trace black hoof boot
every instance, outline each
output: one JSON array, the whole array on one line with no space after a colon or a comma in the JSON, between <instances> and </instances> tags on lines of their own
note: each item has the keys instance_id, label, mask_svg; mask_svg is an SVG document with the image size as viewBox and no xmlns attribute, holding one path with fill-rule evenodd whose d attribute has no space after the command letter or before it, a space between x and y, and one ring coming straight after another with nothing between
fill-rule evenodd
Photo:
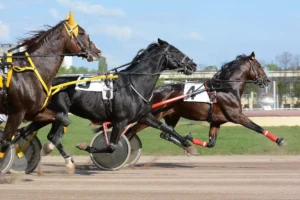
<instances>
[{"instance_id":1,"label":"black hoof boot","mask_svg":"<svg viewBox=\"0 0 300 200\"><path fill-rule=\"evenodd\" d=\"M215 142L208 142L207 145L208 148L213 148L215 146Z\"/></svg>"},{"instance_id":2,"label":"black hoof boot","mask_svg":"<svg viewBox=\"0 0 300 200\"><path fill-rule=\"evenodd\" d=\"M0 139L0 152L5 153L3 152L7 152L6 151L11 143L11 142Z\"/></svg>"},{"instance_id":3,"label":"black hoof boot","mask_svg":"<svg viewBox=\"0 0 300 200\"><path fill-rule=\"evenodd\" d=\"M187 140L192 141L193 139L191 132L189 133L185 136L183 137Z\"/></svg>"},{"instance_id":4,"label":"black hoof boot","mask_svg":"<svg viewBox=\"0 0 300 200\"><path fill-rule=\"evenodd\" d=\"M276 141L276 142L278 145L279 146L286 146L287 145L287 141L286 143L283 138L278 138Z\"/></svg>"},{"instance_id":5,"label":"black hoof boot","mask_svg":"<svg viewBox=\"0 0 300 200\"><path fill-rule=\"evenodd\" d=\"M68 116L63 113L57 113L55 117L55 120L57 120L61 122L61 125L66 126L68 126L70 124L70 120L69 120Z\"/></svg>"}]
</instances>

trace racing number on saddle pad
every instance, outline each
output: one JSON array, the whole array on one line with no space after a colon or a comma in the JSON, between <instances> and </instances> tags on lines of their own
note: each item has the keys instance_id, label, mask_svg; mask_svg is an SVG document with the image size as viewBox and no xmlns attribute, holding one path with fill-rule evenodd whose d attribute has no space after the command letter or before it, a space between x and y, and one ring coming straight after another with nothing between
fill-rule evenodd
<instances>
[{"instance_id":1,"label":"racing number on saddle pad","mask_svg":"<svg viewBox=\"0 0 300 200\"><path fill-rule=\"evenodd\" d=\"M195 95L189 96L183 100L186 102L202 102L209 103L211 102L209 97L207 93L208 92L203 91ZM191 94L195 92L200 91L205 89L205 87L203 83L185 83L184 88L184 94Z\"/></svg>"},{"instance_id":2,"label":"racing number on saddle pad","mask_svg":"<svg viewBox=\"0 0 300 200\"><path fill-rule=\"evenodd\" d=\"M195 92L196 91L202 87L200 86L196 89L195 90L195 85L194 85L192 86L191 86L187 92L186 93L186 94L190 94ZM192 95L192 96L190 97L193 101L195 97L195 95Z\"/></svg>"}]
</instances>

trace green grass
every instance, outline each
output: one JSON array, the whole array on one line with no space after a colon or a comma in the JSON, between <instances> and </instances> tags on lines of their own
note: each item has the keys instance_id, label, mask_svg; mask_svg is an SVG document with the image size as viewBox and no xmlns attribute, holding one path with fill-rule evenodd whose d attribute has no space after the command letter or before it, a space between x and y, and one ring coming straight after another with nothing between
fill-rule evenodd
<instances>
[{"instance_id":1,"label":"green grass","mask_svg":"<svg viewBox=\"0 0 300 200\"><path fill-rule=\"evenodd\" d=\"M197 147L199 151L199 155L234 155L249 154L288 155L286 154L294 155L300 153L300 126L295 126L291 127L285 126L279 127L263 127L267 130L271 132L278 137L283 137L288 142L288 146L280 147L269 139L262 135L243 127L221 127L217 141L216 146L212 148ZM62 143L71 154L76 155L87 155L87 153L76 149L74 145L82 141L90 142L94 135L93 130L96 127L89 126L90 122L72 115L70 115L71 123L68 128L67 132L63 138ZM148 128L138 134L142 140L143 146L143 155L183 155L183 150L170 142L167 141L160 138L160 131L152 128ZM189 132L192 132L193 136L202 140L207 141L209 128L208 126L199 124L190 125L188 120L182 119L175 129L181 134L184 135ZM46 137L50 129L50 125L39 131L38 136L42 143L42 144L47 141ZM56 149L53 155L58 155L58 151Z\"/></svg>"}]
</instances>

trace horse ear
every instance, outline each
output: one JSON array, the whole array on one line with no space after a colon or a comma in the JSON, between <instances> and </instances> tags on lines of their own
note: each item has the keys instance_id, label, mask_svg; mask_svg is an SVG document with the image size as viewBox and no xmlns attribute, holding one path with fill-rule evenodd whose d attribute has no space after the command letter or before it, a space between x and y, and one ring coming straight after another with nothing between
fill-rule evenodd
<instances>
[{"instance_id":1,"label":"horse ear","mask_svg":"<svg viewBox=\"0 0 300 200\"><path fill-rule=\"evenodd\" d=\"M250 57L251 57L252 60L255 60L255 54L256 53L252 52Z\"/></svg>"},{"instance_id":2,"label":"horse ear","mask_svg":"<svg viewBox=\"0 0 300 200\"><path fill-rule=\"evenodd\" d=\"M66 19L68 16L67 23L75 35L76 37L78 34L78 25L75 20L72 11L70 11L69 15L66 16Z\"/></svg>"},{"instance_id":3,"label":"horse ear","mask_svg":"<svg viewBox=\"0 0 300 200\"><path fill-rule=\"evenodd\" d=\"M158 44L161 45L168 44L166 41L162 40L159 38L158 39Z\"/></svg>"},{"instance_id":4,"label":"horse ear","mask_svg":"<svg viewBox=\"0 0 300 200\"><path fill-rule=\"evenodd\" d=\"M68 20L68 24L73 27L74 26L78 25L77 24L75 21L74 16L71 10L70 12L69 19Z\"/></svg>"}]
</instances>

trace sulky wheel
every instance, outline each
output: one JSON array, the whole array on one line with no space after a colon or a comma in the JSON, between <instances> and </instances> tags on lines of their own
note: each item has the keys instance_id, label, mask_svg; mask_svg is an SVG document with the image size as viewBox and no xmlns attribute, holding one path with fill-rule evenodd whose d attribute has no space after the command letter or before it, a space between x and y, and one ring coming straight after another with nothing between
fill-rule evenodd
<instances>
[{"instance_id":1,"label":"sulky wheel","mask_svg":"<svg viewBox=\"0 0 300 200\"><path fill-rule=\"evenodd\" d=\"M131 153L127 163L126 163L125 167L135 165L139 159L142 153L142 143L139 137L136 134L130 138Z\"/></svg>"},{"instance_id":2,"label":"sulky wheel","mask_svg":"<svg viewBox=\"0 0 300 200\"><path fill-rule=\"evenodd\" d=\"M130 143L126 136L123 135L120 139L118 145L117 143L116 150L112 153L91 153L90 156L94 164L98 167L104 170L111 170L109 171L117 170L124 166L127 162L129 158L131 150ZM105 136L102 131L98 133L97 133L93 139L92 140L90 146L97 148L102 148L106 146L106 141ZM110 138L111 133L109 130L107 133L108 138Z\"/></svg>"},{"instance_id":3,"label":"sulky wheel","mask_svg":"<svg viewBox=\"0 0 300 200\"><path fill-rule=\"evenodd\" d=\"M41 157L40 154L42 147L41 143L36 134L32 134L34 135L23 136L16 141L16 147L17 145L16 151L16 155L13 163L10 170L11 173L24 173L28 174L34 171L38 165L40 161Z\"/></svg>"},{"instance_id":4,"label":"sulky wheel","mask_svg":"<svg viewBox=\"0 0 300 200\"><path fill-rule=\"evenodd\" d=\"M15 152L16 152L14 144L10 144L5 151L6 152L0 152L0 173L2 174L6 174L9 170L13 163L15 156ZM1 148L1 143L0 145L0 150ZM2 134L1 132L0 134Z\"/></svg>"}]
</instances>

